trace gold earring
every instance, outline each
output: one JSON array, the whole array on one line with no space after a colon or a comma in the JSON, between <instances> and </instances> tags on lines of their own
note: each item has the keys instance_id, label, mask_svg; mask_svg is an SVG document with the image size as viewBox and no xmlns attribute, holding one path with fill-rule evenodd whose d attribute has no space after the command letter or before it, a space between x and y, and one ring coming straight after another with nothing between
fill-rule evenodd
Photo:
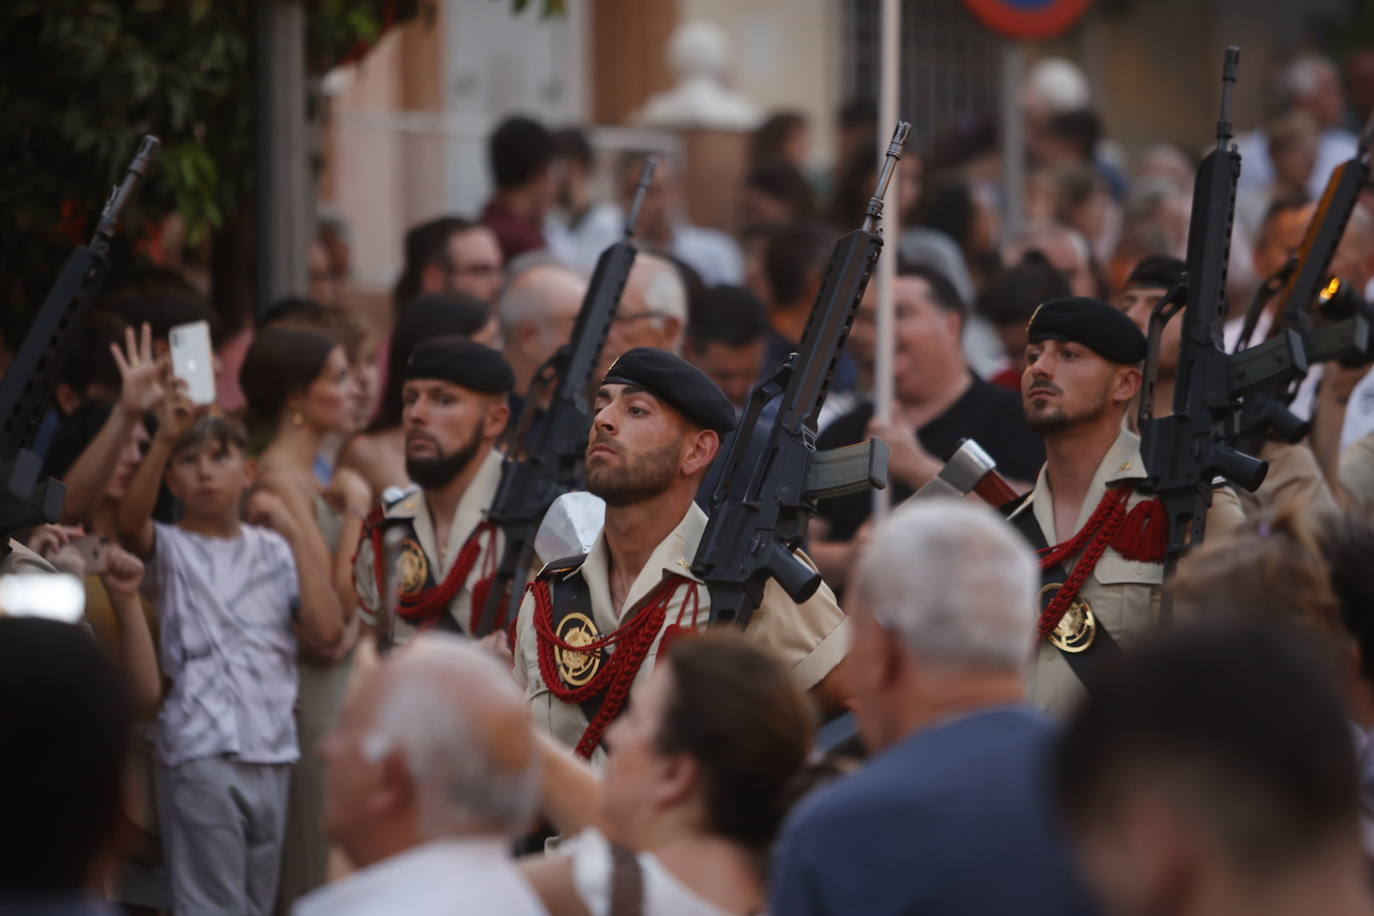
<instances>
[{"instance_id":1,"label":"gold earring","mask_svg":"<svg viewBox=\"0 0 1374 916\"><path fill-rule=\"evenodd\" d=\"M291 424L297 428L303 427L305 423L305 419L301 411L296 410L291 413Z\"/></svg>"}]
</instances>

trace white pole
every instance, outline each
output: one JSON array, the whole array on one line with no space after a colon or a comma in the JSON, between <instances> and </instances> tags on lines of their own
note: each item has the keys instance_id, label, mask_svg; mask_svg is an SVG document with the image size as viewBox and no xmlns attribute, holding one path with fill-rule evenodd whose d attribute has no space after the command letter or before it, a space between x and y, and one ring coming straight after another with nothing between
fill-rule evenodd
<instances>
[{"instance_id":1,"label":"white pole","mask_svg":"<svg viewBox=\"0 0 1374 916\"><path fill-rule=\"evenodd\" d=\"M897 246L901 215L898 211L900 171L895 169L887 193L883 221L884 249L878 261L876 281L878 297L874 375L874 416L883 421L891 421L893 409L893 367L895 355L893 336L893 285L898 254ZM876 155L880 169L894 127L897 122L900 90L899 69L901 27L900 0L882 0L880 27L880 89ZM873 516L876 521L887 514L891 505L891 485L887 489L875 490L873 496Z\"/></svg>"}]
</instances>

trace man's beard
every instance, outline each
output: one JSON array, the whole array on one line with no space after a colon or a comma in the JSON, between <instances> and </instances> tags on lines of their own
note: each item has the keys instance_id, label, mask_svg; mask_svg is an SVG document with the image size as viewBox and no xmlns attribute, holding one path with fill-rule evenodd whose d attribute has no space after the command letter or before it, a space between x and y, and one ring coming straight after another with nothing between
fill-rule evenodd
<instances>
[{"instance_id":1,"label":"man's beard","mask_svg":"<svg viewBox=\"0 0 1374 916\"><path fill-rule=\"evenodd\" d=\"M1024 409L1026 425L1033 431L1043 436L1054 435L1087 423L1093 422L1099 419L1107 409L1108 401L1105 396L1094 403L1086 405L1076 410L1070 410L1061 404L1036 410L1026 403Z\"/></svg>"},{"instance_id":2,"label":"man's beard","mask_svg":"<svg viewBox=\"0 0 1374 916\"><path fill-rule=\"evenodd\" d=\"M406 455L405 462L407 474L411 480L425 490L441 489L462 473L470 464L481 445L481 429L480 424L465 444L451 454L445 455L435 442L437 457L418 458Z\"/></svg>"},{"instance_id":3,"label":"man's beard","mask_svg":"<svg viewBox=\"0 0 1374 916\"><path fill-rule=\"evenodd\" d=\"M681 456L681 443L674 442L629 460L621 467L587 467L587 490L602 498L608 506L625 506L645 501L658 495L668 488L676 477Z\"/></svg>"}]
</instances>

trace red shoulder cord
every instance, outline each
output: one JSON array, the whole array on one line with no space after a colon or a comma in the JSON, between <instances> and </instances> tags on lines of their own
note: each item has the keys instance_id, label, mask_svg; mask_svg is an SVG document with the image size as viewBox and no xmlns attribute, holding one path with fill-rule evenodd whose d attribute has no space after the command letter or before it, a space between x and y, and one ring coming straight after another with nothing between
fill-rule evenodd
<instances>
[{"instance_id":1,"label":"red shoulder cord","mask_svg":"<svg viewBox=\"0 0 1374 916\"><path fill-rule=\"evenodd\" d=\"M479 556L486 550L487 561L484 565L484 574L489 570L494 571L497 528L491 521L482 521L469 535L444 581L433 588L409 595L401 594L397 610L400 616L413 626L426 630L434 625L466 581ZM382 525L375 524L364 527L364 538L370 539L374 552L374 572L378 593L385 601L386 589L386 561ZM469 633L475 633L482 606L474 597ZM475 594L483 583L473 586Z\"/></svg>"},{"instance_id":2,"label":"red shoulder cord","mask_svg":"<svg viewBox=\"0 0 1374 916\"><path fill-rule=\"evenodd\" d=\"M1083 550L1083 555L1040 616L1038 626L1038 638L1043 641L1053 632L1076 598L1082 586L1119 530L1126 515L1125 506L1133 489L1130 485L1122 485L1108 490L1082 529L1069 540L1053 547L1047 547L1039 551L1041 572L1051 570Z\"/></svg>"},{"instance_id":3,"label":"red shoulder cord","mask_svg":"<svg viewBox=\"0 0 1374 916\"><path fill-rule=\"evenodd\" d=\"M614 631L586 645L574 646L561 639L555 631L552 596L547 580L539 580L531 586L536 601L533 617L541 679L558 700L568 704L580 703L593 698L605 690L606 695L598 711L588 724L574 751L580 756L589 760L599 744L606 729L622 710L632 684L651 646L664 624L667 608L680 587L685 584L689 587L678 614L679 628L688 602L693 604L691 623L695 622L699 603L697 582L673 576L658 586L636 614ZM595 652L619 644L591 680L579 687L569 687L560 677L555 659L555 648L582 653Z\"/></svg>"}]
</instances>

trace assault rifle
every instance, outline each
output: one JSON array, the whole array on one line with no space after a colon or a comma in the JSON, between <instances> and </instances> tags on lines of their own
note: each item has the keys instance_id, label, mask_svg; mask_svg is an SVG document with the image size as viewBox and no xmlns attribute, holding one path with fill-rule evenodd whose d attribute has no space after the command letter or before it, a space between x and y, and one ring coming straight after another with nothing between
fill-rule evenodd
<instances>
[{"instance_id":1,"label":"assault rifle","mask_svg":"<svg viewBox=\"0 0 1374 916\"><path fill-rule=\"evenodd\" d=\"M1328 275L1329 268L1360 194L1371 176L1370 145L1374 137L1374 115L1359 140L1356 156L1334 169L1311 219L1298 252L1258 290L1247 311L1236 351L1245 349L1268 300L1277 294L1281 303L1275 327L1300 333L1308 365L1335 360L1359 363L1369 352L1371 325L1365 309L1357 305L1342 310L1340 304L1349 302L1341 281ZM1286 408L1293 394L1291 385L1253 393L1245 399L1240 425L1242 440L1256 442L1268 437L1294 443L1304 437L1309 426ZM1321 323L1314 322L1314 308L1327 319Z\"/></svg>"},{"instance_id":2,"label":"assault rifle","mask_svg":"<svg viewBox=\"0 0 1374 916\"><path fill-rule=\"evenodd\" d=\"M478 623L478 638L505 627L512 605L517 605L529 576L534 538L541 520L557 497L581 486L584 458L592 416L587 392L637 253L633 238L638 214L654 174L655 158L647 158L626 220L623 239L607 248L599 257L568 342L537 370L519 416L508 436L502 475L489 512L489 519L500 527L504 536L503 552ZM551 388L552 394L546 410L542 403Z\"/></svg>"},{"instance_id":3,"label":"assault rifle","mask_svg":"<svg viewBox=\"0 0 1374 916\"><path fill-rule=\"evenodd\" d=\"M822 583L820 574L794 555L819 499L887 485L887 449L879 440L817 454L815 443L818 416L834 370L883 243L879 228L885 192L900 157L911 125L899 121L889 146L862 227L839 239L798 347L753 394L724 460L726 465L711 500L711 513L691 569L709 587L711 623L733 622L746 627L770 579L776 579L791 599L800 603L811 597ZM763 453L753 468L742 465L765 404L780 397L779 409Z\"/></svg>"},{"instance_id":4,"label":"assault rifle","mask_svg":"<svg viewBox=\"0 0 1374 916\"><path fill-rule=\"evenodd\" d=\"M1150 319L1144 386L1139 413L1142 455L1148 476L1143 484L1163 501L1167 517L1166 578L1187 549L1202 542L1214 479L1219 475L1252 492L1261 484L1267 472L1267 463L1233 447L1242 395L1297 378L1307 369L1299 335L1289 330L1259 346L1229 357L1221 347L1226 275L1240 157L1231 141L1230 106L1239 53L1233 46L1225 52L1221 112L1217 127L1217 145L1197 167L1184 274L1179 283L1155 306ZM1182 329L1172 416L1153 418L1152 409L1162 329L1181 309ZM1167 597L1160 618L1168 620Z\"/></svg>"},{"instance_id":5,"label":"assault rifle","mask_svg":"<svg viewBox=\"0 0 1374 916\"><path fill-rule=\"evenodd\" d=\"M66 487L56 478L39 481L43 460L27 448L49 404L70 332L81 324L107 269L110 244L122 211L160 142L152 135L144 137L120 184L113 188L100 215L90 244L76 248L69 256L34 319L9 370L0 381L0 501L0 556L6 551L4 545L15 532L60 518Z\"/></svg>"}]
</instances>

